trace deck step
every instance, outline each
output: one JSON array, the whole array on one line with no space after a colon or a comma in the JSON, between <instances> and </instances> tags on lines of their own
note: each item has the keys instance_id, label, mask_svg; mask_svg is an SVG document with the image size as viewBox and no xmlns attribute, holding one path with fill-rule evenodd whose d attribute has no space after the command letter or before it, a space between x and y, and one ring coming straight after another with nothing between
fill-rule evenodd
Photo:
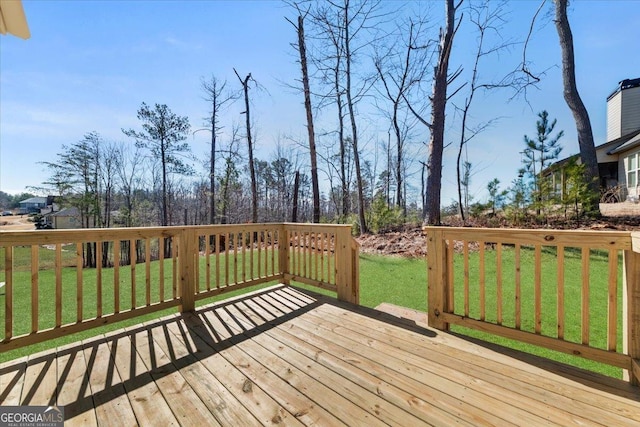
<instances>
[{"instance_id":1,"label":"deck step","mask_svg":"<svg viewBox=\"0 0 640 427\"><path fill-rule=\"evenodd\" d=\"M382 303L375 307L376 310L381 311L390 315L415 322L418 326L427 326L427 313L420 311L404 307L389 303Z\"/></svg>"}]
</instances>

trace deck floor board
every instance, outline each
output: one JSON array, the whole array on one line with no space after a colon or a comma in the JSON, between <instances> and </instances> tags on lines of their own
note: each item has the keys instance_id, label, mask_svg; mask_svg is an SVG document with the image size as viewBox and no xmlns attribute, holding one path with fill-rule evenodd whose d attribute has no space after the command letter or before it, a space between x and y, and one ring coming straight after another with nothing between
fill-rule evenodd
<instances>
[{"instance_id":1,"label":"deck floor board","mask_svg":"<svg viewBox=\"0 0 640 427\"><path fill-rule=\"evenodd\" d=\"M630 426L640 424L640 390L623 382L450 333L428 329L421 313L385 305L382 311L357 307L292 287L277 286L196 309L194 313L170 316L0 365L0 405L64 405L67 425L169 425L276 426L389 425L400 426L559 425Z\"/></svg>"}]
</instances>

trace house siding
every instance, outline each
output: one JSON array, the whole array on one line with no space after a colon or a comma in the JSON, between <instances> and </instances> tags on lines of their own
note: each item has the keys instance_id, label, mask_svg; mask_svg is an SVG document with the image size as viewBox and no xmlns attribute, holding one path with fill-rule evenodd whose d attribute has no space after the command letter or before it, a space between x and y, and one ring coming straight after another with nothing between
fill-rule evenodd
<instances>
[{"instance_id":1,"label":"house siding","mask_svg":"<svg viewBox=\"0 0 640 427\"><path fill-rule=\"evenodd\" d=\"M621 91L622 98L621 101L621 136L625 135L638 129L640 129L640 87L636 87L630 88Z\"/></svg>"},{"instance_id":2,"label":"house siding","mask_svg":"<svg viewBox=\"0 0 640 427\"><path fill-rule=\"evenodd\" d=\"M607 102L607 142L621 137L621 121L622 99L622 90L611 97Z\"/></svg>"}]
</instances>

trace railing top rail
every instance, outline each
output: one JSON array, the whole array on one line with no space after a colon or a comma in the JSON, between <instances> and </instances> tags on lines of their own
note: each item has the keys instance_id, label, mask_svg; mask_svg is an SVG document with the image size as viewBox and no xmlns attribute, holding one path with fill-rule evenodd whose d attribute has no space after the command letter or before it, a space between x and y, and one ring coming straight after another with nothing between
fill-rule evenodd
<instances>
[{"instance_id":1,"label":"railing top rail","mask_svg":"<svg viewBox=\"0 0 640 427\"><path fill-rule=\"evenodd\" d=\"M29 245L41 245L61 243L99 241L141 239L157 237L170 237L178 235L184 228L178 227L151 227L139 228L95 228L55 230L0 231L0 247L8 246Z\"/></svg>"},{"instance_id":2,"label":"railing top rail","mask_svg":"<svg viewBox=\"0 0 640 427\"><path fill-rule=\"evenodd\" d=\"M197 233L209 233L214 234L218 232L260 231L268 229L284 228L310 230L321 230L328 231L351 226L347 224L342 225L303 223L249 223L247 224L226 224L204 225L152 227L93 228L13 231L0 231L0 247L26 245L36 245L77 242L124 240L175 236L186 230L193 231Z\"/></svg>"},{"instance_id":3,"label":"railing top rail","mask_svg":"<svg viewBox=\"0 0 640 427\"><path fill-rule=\"evenodd\" d=\"M321 229L325 229L329 230L339 228L347 228L351 229L353 225L347 224L330 224L308 223L296 223L286 222L281 224L288 228L306 228Z\"/></svg>"},{"instance_id":4,"label":"railing top rail","mask_svg":"<svg viewBox=\"0 0 640 427\"><path fill-rule=\"evenodd\" d=\"M458 227L424 226L422 232L437 231L443 232L446 238L461 240L480 241L512 244L579 247L587 247L626 250L632 250L632 231L609 231L537 229L509 229ZM640 248L640 234L637 234L638 248Z\"/></svg>"}]
</instances>

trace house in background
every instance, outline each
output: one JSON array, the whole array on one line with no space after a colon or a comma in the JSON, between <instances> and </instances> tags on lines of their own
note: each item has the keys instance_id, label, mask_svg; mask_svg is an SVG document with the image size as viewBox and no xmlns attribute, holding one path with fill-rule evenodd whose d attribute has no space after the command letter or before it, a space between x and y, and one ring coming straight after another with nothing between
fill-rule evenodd
<instances>
[{"instance_id":1,"label":"house in background","mask_svg":"<svg viewBox=\"0 0 640 427\"><path fill-rule=\"evenodd\" d=\"M609 192L611 196L607 201L623 201L628 200L636 202L640 199L640 78L622 80L613 93L607 97L607 142L596 147L600 184L603 192ZM565 179L563 166L575 159L580 160L578 154L552 164L543 174L548 176L556 193L562 195L565 189Z\"/></svg>"},{"instance_id":2,"label":"house in background","mask_svg":"<svg viewBox=\"0 0 640 427\"><path fill-rule=\"evenodd\" d=\"M59 210L58 206L55 202L56 196L48 196L46 197L32 197L23 201L19 202L19 214L40 214L44 215Z\"/></svg>"},{"instance_id":3,"label":"house in background","mask_svg":"<svg viewBox=\"0 0 640 427\"><path fill-rule=\"evenodd\" d=\"M67 208L64 208L59 211L46 215L46 219L47 223L54 229L71 229L82 228L82 221L80 212L77 207L71 207Z\"/></svg>"},{"instance_id":4,"label":"house in background","mask_svg":"<svg viewBox=\"0 0 640 427\"><path fill-rule=\"evenodd\" d=\"M41 209L45 209L47 205L47 197L32 197L19 202L19 213L21 214L40 213Z\"/></svg>"}]
</instances>

